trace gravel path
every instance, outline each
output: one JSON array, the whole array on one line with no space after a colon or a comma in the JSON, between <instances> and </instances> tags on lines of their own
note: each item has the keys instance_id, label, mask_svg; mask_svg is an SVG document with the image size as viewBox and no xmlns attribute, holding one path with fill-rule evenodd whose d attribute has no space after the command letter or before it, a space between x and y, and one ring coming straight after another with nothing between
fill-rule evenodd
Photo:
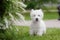
<instances>
[{"instance_id":1,"label":"gravel path","mask_svg":"<svg viewBox=\"0 0 60 40\"><path fill-rule=\"evenodd\" d=\"M45 23L47 28L60 28L60 21L56 20L46 20ZM21 26L30 26L31 21L25 21L25 23L23 22L16 23L16 25Z\"/></svg>"}]
</instances>

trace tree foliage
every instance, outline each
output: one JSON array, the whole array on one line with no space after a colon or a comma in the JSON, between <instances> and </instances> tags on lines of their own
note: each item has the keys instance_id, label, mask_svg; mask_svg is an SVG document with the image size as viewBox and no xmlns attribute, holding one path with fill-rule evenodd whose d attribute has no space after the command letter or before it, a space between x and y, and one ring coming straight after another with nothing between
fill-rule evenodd
<instances>
[{"instance_id":1,"label":"tree foliage","mask_svg":"<svg viewBox=\"0 0 60 40\"><path fill-rule=\"evenodd\" d=\"M35 9L36 8L40 8L41 6L42 5L46 3L48 4L49 3L58 3L58 0L25 0L24 3L27 4L27 9L31 9L31 8Z\"/></svg>"},{"instance_id":2,"label":"tree foliage","mask_svg":"<svg viewBox=\"0 0 60 40\"><path fill-rule=\"evenodd\" d=\"M9 21L13 21L14 22L15 19L19 18L20 16L18 16L18 14L21 15L20 13L22 13L22 11L25 11L24 7L26 7L26 5L22 3L22 1L21 0L0 0L0 27L2 25L6 26L6 23L8 25L9 24ZM19 13L17 14L17 13ZM14 20L13 19L14 19Z\"/></svg>"}]
</instances>

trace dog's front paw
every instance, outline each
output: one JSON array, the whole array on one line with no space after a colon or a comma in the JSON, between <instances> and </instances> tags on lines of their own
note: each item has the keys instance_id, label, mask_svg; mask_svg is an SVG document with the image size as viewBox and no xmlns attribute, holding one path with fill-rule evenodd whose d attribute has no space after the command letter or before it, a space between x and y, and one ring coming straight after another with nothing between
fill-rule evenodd
<instances>
[{"instance_id":1,"label":"dog's front paw","mask_svg":"<svg viewBox=\"0 0 60 40\"><path fill-rule=\"evenodd\" d=\"M37 33L38 36L42 36L44 34L42 33Z\"/></svg>"},{"instance_id":2,"label":"dog's front paw","mask_svg":"<svg viewBox=\"0 0 60 40\"><path fill-rule=\"evenodd\" d=\"M31 35L33 35L33 31L31 29L29 33Z\"/></svg>"}]
</instances>

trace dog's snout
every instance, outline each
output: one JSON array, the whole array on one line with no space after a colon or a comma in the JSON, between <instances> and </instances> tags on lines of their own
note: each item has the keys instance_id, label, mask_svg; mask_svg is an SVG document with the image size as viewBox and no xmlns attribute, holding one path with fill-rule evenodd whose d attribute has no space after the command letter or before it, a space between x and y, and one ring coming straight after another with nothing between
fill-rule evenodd
<instances>
[{"instance_id":1,"label":"dog's snout","mask_svg":"<svg viewBox=\"0 0 60 40\"><path fill-rule=\"evenodd\" d=\"M36 21L38 21L38 18L36 18Z\"/></svg>"}]
</instances>

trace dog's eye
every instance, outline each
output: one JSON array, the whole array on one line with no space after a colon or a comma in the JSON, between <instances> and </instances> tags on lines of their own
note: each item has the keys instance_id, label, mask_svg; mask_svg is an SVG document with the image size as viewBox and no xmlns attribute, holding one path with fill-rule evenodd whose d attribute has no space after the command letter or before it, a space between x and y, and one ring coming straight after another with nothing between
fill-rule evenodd
<instances>
[{"instance_id":1,"label":"dog's eye","mask_svg":"<svg viewBox=\"0 0 60 40\"><path fill-rule=\"evenodd\" d=\"M37 15L32 15L35 17Z\"/></svg>"},{"instance_id":2,"label":"dog's eye","mask_svg":"<svg viewBox=\"0 0 60 40\"><path fill-rule=\"evenodd\" d=\"M38 16L40 16L39 14Z\"/></svg>"}]
</instances>

